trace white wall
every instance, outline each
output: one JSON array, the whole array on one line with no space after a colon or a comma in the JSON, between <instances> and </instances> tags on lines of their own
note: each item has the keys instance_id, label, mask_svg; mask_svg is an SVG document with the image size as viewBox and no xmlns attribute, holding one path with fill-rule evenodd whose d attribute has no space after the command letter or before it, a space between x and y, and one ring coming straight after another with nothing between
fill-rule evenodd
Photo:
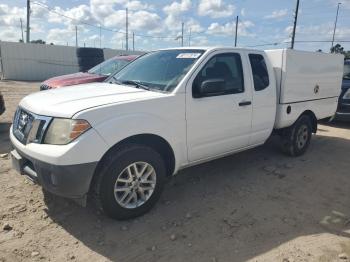
<instances>
[{"instance_id":1,"label":"white wall","mask_svg":"<svg viewBox=\"0 0 350 262\"><path fill-rule=\"evenodd\" d=\"M103 49L104 51L104 57L106 60L113 57L118 55L135 54L140 54L140 55L145 53L146 52L136 51L132 51L118 50L106 48L107 49Z\"/></svg>"},{"instance_id":2,"label":"white wall","mask_svg":"<svg viewBox=\"0 0 350 262\"><path fill-rule=\"evenodd\" d=\"M1 79L37 81L41 81L49 78L55 76L77 72L79 71L78 63L76 55L76 47L35 44L29 44L13 42L6 42L0 41L0 75ZM104 49L105 60L119 54L140 54L143 52L138 52L109 49Z\"/></svg>"}]
</instances>

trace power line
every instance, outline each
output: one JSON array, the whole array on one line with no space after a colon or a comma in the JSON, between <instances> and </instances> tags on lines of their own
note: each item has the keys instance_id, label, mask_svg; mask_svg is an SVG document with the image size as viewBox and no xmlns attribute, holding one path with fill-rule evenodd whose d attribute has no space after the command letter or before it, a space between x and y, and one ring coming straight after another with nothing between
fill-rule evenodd
<instances>
[{"instance_id":1,"label":"power line","mask_svg":"<svg viewBox=\"0 0 350 262\"><path fill-rule=\"evenodd\" d=\"M127 33L123 31L119 30L112 29L105 27L89 23L66 15L59 12L52 8L48 6L43 3L36 1L35 1L31 3L42 7L46 9L50 12L66 18L77 22L80 24L82 24L100 29L101 28L102 30L112 32L126 35ZM135 36L143 37L147 38L162 39L173 39L177 36L157 36L141 34L136 34L135 32Z\"/></svg>"},{"instance_id":2,"label":"power line","mask_svg":"<svg viewBox=\"0 0 350 262\"><path fill-rule=\"evenodd\" d=\"M301 9L302 11L307 10L314 10L318 8L320 9L327 8L331 8L335 6L336 5L330 4L323 4L317 3L317 5L313 6L304 6L304 3L302 9ZM306 5L309 2L305 2Z\"/></svg>"},{"instance_id":3,"label":"power line","mask_svg":"<svg viewBox=\"0 0 350 262\"><path fill-rule=\"evenodd\" d=\"M285 41L281 42L274 42L262 44L252 45L245 46L247 47L251 47L266 46L279 45L284 44L288 44L292 42L290 41ZM330 43L333 41L331 40L295 40L295 43ZM341 43L350 43L350 40L334 40L334 42Z\"/></svg>"},{"instance_id":4,"label":"power line","mask_svg":"<svg viewBox=\"0 0 350 262\"><path fill-rule=\"evenodd\" d=\"M257 40L261 42L267 44L271 44L268 42L267 41L255 36L255 35L249 28L244 26L244 22L246 21L244 21L239 18L239 22L241 22L243 28L249 33L253 35L254 35L255 40Z\"/></svg>"},{"instance_id":5,"label":"power line","mask_svg":"<svg viewBox=\"0 0 350 262\"><path fill-rule=\"evenodd\" d=\"M87 22L68 16L65 14L60 12L56 9L52 8L41 2L35 1L31 1L31 4L34 4L46 9L50 12L65 18L75 21L80 24L86 25L92 27L100 29L100 40L101 38L101 30L107 31L120 34L124 34L126 37L127 31L117 30L119 29L113 29ZM239 20L242 24L242 28L248 32L253 35L255 40L260 42L264 44L259 44L252 46L248 46L250 47L281 44L292 43L288 42L270 43L258 37L251 31L249 27L244 25L244 21L239 18ZM178 35L174 36L156 35L151 35L139 33L133 33L133 40L135 36L144 38L159 39L175 39ZM191 37L198 35L202 35L209 36L208 30L200 32L190 32ZM293 41L296 43L308 43L315 42L313 43L322 42L332 42L327 40L318 41L320 40L313 41L309 41L306 40L302 41ZM339 41L333 40L336 42L342 43L342 42L346 43L350 41L345 40ZM182 39L185 37L184 33L181 33ZM27 37L29 32L27 28ZM29 23L27 23L28 28ZM29 10L30 12L30 5ZM29 4L29 0L28 1Z\"/></svg>"},{"instance_id":6,"label":"power line","mask_svg":"<svg viewBox=\"0 0 350 262\"><path fill-rule=\"evenodd\" d=\"M268 46L274 46L279 45L284 43L267 43L265 44L250 45L246 46L247 47L253 47Z\"/></svg>"},{"instance_id":7,"label":"power line","mask_svg":"<svg viewBox=\"0 0 350 262\"><path fill-rule=\"evenodd\" d=\"M281 42L275 42L262 44L252 45L248 45L244 47L252 47L269 46L275 46L285 44L289 44L292 42L290 41L285 41ZM328 43L332 42L332 40L295 40L295 43ZM334 40L335 42L340 43L350 43L350 40Z\"/></svg>"},{"instance_id":8,"label":"power line","mask_svg":"<svg viewBox=\"0 0 350 262\"><path fill-rule=\"evenodd\" d=\"M103 27L82 21L78 19L71 17L56 11L56 10L40 2L35 1L31 3L34 4L35 4L40 6L48 10L49 12L54 13L58 15L66 18L72 20L79 22L81 24L82 24L97 28L99 29L101 27L103 30L118 33L124 34L126 33L119 30L115 30Z\"/></svg>"},{"instance_id":9,"label":"power line","mask_svg":"<svg viewBox=\"0 0 350 262\"><path fill-rule=\"evenodd\" d=\"M294 42L303 43L330 43L333 41L331 40L298 40L300 41L296 41ZM350 40L334 40L334 42L341 43L346 43L350 42ZM287 41L287 42L284 43L291 43Z\"/></svg>"}]
</instances>

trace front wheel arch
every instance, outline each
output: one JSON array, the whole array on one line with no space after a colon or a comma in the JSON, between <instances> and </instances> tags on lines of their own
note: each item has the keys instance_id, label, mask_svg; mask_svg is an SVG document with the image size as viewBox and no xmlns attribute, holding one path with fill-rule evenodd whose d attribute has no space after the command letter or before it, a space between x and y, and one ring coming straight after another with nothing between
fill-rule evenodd
<instances>
[{"instance_id":1,"label":"front wheel arch","mask_svg":"<svg viewBox=\"0 0 350 262\"><path fill-rule=\"evenodd\" d=\"M138 135L131 136L120 141L110 148L103 156L99 162L95 170L92 180L90 184L90 193L94 189L94 185L97 183L99 175L102 169L104 164L107 160L111 154L115 154L115 153L126 145L131 145L135 144L148 146L158 152L162 157L166 165L167 176L171 176L174 172L175 168L175 161L176 161L174 152L172 148L168 142L163 138L157 135L151 134L140 134Z\"/></svg>"}]
</instances>

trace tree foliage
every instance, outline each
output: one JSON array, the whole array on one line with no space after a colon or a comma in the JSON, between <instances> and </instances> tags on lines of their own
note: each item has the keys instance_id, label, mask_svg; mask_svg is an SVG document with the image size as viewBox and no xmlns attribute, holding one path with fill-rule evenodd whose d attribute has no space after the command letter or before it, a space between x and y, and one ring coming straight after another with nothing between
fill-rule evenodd
<instances>
[{"instance_id":1,"label":"tree foliage","mask_svg":"<svg viewBox=\"0 0 350 262\"><path fill-rule=\"evenodd\" d=\"M350 49L349 51L345 51L344 48L345 47L342 47L339 43L335 45L330 49L331 53L334 53L343 54L347 60L348 59L350 58Z\"/></svg>"},{"instance_id":2,"label":"tree foliage","mask_svg":"<svg viewBox=\"0 0 350 262\"><path fill-rule=\"evenodd\" d=\"M39 40L32 40L29 42L36 44L46 44L46 42L41 39L37 39Z\"/></svg>"}]
</instances>

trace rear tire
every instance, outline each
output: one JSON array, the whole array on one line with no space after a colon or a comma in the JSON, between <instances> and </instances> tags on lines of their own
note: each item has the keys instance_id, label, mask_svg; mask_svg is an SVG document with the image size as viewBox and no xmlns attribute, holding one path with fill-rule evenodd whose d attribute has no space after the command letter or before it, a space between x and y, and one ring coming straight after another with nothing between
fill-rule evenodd
<instances>
[{"instance_id":1,"label":"rear tire","mask_svg":"<svg viewBox=\"0 0 350 262\"><path fill-rule=\"evenodd\" d=\"M104 167L100 174L99 180L96 186L97 199L105 213L112 218L119 220L123 220L128 219L142 215L150 210L155 204L159 198L164 186L166 175L166 169L164 161L160 154L153 149L149 147L141 145L126 145L115 153L110 155L104 162Z\"/></svg>"},{"instance_id":2,"label":"rear tire","mask_svg":"<svg viewBox=\"0 0 350 262\"><path fill-rule=\"evenodd\" d=\"M283 151L287 154L291 156L300 156L304 154L309 146L311 140L312 134L312 125L310 117L303 115L290 127L284 130L282 134L282 145Z\"/></svg>"}]
</instances>

